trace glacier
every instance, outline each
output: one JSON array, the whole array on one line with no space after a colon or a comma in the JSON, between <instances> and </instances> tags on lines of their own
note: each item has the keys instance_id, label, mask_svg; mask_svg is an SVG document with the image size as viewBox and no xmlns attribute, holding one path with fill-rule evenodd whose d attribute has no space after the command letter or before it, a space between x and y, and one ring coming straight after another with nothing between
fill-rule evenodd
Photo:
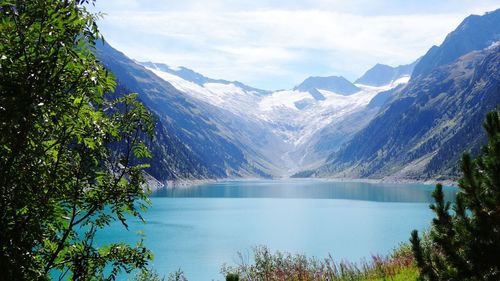
<instances>
[{"instance_id":1,"label":"glacier","mask_svg":"<svg viewBox=\"0 0 500 281\"><path fill-rule=\"evenodd\" d=\"M352 135L353 131L337 130L336 126L345 126L346 122L365 124L374 117L376 112L367 110L367 106L374 97L381 93L406 83L410 80L410 75L404 75L392 81L388 85L377 86L355 83L351 86L360 90L351 94L338 93L320 88L312 88L308 91L296 87L290 90L267 91L247 86L239 82L233 82L208 78L184 67L171 67L164 64L147 62L141 64L147 69L186 95L205 103L209 104L238 116L243 120L251 120L261 125L263 130L271 131L280 141L275 142L276 148L268 148L268 151L279 151L278 156L281 169L278 176L289 176L301 170L317 167L323 164L327 155L336 150ZM342 141L326 149L316 147L325 131L335 134L343 134L347 136L338 136ZM317 99L318 92L323 98ZM356 124L352 124L353 128L360 127Z\"/></svg>"}]
</instances>

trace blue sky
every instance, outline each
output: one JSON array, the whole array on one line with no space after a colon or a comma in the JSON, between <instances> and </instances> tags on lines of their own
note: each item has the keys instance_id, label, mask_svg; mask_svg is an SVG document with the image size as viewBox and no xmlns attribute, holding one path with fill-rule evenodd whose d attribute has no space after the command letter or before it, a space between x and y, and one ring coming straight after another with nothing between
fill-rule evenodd
<instances>
[{"instance_id":1,"label":"blue sky","mask_svg":"<svg viewBox=\"0 0 500 281\"><path fill-rule=\"evenodd\" d=\"M359 77L369 68L377 63L396 65L410 63L422 55L433 45L439 45L449 33L469 14L482 14L500 7L500 0L305 0L301 1L269 0L238 1L224 0L206 0L202 1L186 0L99 0L94 8L107 14L100 22L101 31L110 44L132 58L141 61L146 60L165 63L172 66L185 66L213 78L237 80L255 87L272 90L291 88L309 76L341 75L352 81Z\"/></svg>"}]
</instances>

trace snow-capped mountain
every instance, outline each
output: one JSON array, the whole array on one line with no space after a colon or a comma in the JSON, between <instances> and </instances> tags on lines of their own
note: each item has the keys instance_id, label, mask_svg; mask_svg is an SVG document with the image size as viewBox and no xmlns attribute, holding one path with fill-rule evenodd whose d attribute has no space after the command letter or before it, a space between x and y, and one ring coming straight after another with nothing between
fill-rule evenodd
<instances>
[{"instance_id":1,"label":"snow-capped mountain","mask_svg":"<svg viewBox=\"0 0 500 281\"><path fill-rule=\"evenodd\" d=\"M171 67L165 64L160 63L142 62L138 62L146 67L160 70L163 72L169 73L182 78L183 79L194 83L199 85L203 85L209 83L213 83L222 84L226 85L233 84L249 92L259 95L265 95L271 92L259 89L248 86L240 82L236 81L230 81L219 79L215 79L209 78L205 76L190 69L183 67Z\"/></svg>"},{"instance_id":2,"label":"snow-capped mountain","mask_svg":"<svg viewBox=\"0 0 500 281\"><path fill-rule=\"evenodd\" d=\"M280 162L285 164L283 174L290 174L303 168L318 165L325 161L324 157L337 149L352 136L352 131L348 133L344 130L338 130L337 126L345 126L349 119L358 124L364 124L372 118L375 114L360 114L365 110L372 99L380 93L384 92L408 81L409 76L405 76L389 84L378 87L360 84L355 85L342 77L309 77L302 83L290 90L283 90L271 92L254 88L238 82L233 82L208 78L184 67L170 67L164 64L146 62L141 64L160 78L168 82L178 90L191 97L228 111L238 116L242 119L253 120L262 125L263 130L270 131L283 142L280 150L285 152L280 156ZM330 138L341 140L334 145L323 147L317 147L323 134L328 134ZM352 125L351 128L362 129L357 125ZM376 112L371 108L369 112Z\"/></svg>"},{"instance_id":3,"label":"snow-capped mountain","mask_svg":"<svg viewBox=\"0 0 500 281\"><path fill-rule=\"evenodd\" d=\"M269 94L269 92L247 86L239 82L231 82L223 80L219 80L211 79L193 71L183 67L177 68L173 68L163 64L147 62L140 63L159 77L173 85L178 90L192 97L213 105L224 109L241 116L247 116L256 112L248 109L254 109L261 97Z\"/></svg>"},{"instance_id":4,"label":"snow-capped mountain","mask_svg":"<svg viewBox=\"0 0 500 281\"><path fill-rule=\"evenodd\" d=\"M162 181L185 178L273 177L292 175L301 176L372 177L429 177L452 175L460 152L465 150L478 151L482 140L480 129L484 114L498 104L499 58L498 51L500 9L482 16L470 16L454 31L448 35L441 46L431 48L417 63L395 67L378 64L353 83L340 76L311 77L290 90L268 91L254 88L239 82L209 78L185 67L170 67L164 64L135 62L106 44L97 48L98 56L105 66L117 77L117 93L137 92L140 99L158 118L153 147L152 167L148 172Z\"/></svg>"},{"instance_id":5,"label":"snow-capped mountain","mask_svg":"<svg viewBox=\"0 0 500 281\"><path fill-rule=\"evenodd\" d=\"M294 88L295 90L304 91L310 92L316 99L325 99L318 90L324 90L347 96L355 93L361 90L342 76L330 76L328 77L310 77L305 80L299 85ZM315 96L317 94L319 98Z\"/></svg>"},{"instance_id":6,"label":"snow-capped mountain","mask_svg":"<svg viewBox=\"0 0 500 281\"><path fill-rule=\"evenodd\" d=\"M486 141L486 135L482 127L486 113L495 109L500 102L500 47L497 43L500 39L500 9L481 15L470 15L455 30L448 34L440 46L432 46L415 66L411 79L405 87L392 95L374 119L361 130L341 149L330 156L327 165L308 175L325 176L427 179L459 178L460 174L458 164L464 150L477 155Z\"/></svg>"},{"instance_id":7,"label":"snow-capped mountain","mask_svg":"<svg viewBox=\"0 0 500 281\"><path fill-rule=\"evenodd\" d=\"M377 64L366 72L366 73L355 81L355 83L360 84L375 86L381 86L393 83L400 79L406 78L410 77L416 64L421 60L419 59L414 62L410 64L394 67L387 65L381 64Z\"/></svg>"}]
</instances>

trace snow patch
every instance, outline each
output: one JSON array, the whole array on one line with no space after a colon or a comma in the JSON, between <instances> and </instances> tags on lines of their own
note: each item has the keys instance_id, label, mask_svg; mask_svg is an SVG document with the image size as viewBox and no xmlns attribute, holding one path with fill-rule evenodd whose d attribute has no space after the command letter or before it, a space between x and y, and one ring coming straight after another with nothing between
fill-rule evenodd
<instances>
[{"instance_id":1,"label":"snow patch","mask_svg":"<svg viewBox=\"0 0 500 281\"><path fill-rule=\"evenodd\" d=\"M326 98L322 100L315 100L310 93L297 90L280 90L264 96L259 95L256 91L247 91L232 83L219 83L213 82L200 85L185 80L173 74L167 73L157 69L147 68L159 77L170 83L180 91L194 98L199 99L233 113L247 118L258 119L271 128L273 132L285 142L297 147L308 143L314 135L327 126L340 122L348 116L364 109L377 94L408 82L411 76L404 76L386 85L377 87L360 84L356 84L361 90L354 94L345 96L334 92L320 89L317 90Z\"/></svg>"}]
</instances>

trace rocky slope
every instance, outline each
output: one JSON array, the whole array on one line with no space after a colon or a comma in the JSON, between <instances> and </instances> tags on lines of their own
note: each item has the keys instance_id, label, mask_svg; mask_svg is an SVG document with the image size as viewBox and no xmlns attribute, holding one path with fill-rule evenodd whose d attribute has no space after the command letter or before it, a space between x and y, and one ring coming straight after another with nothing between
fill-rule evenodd
<instances>
[{"instance_id":1,"label":"rocky slope","mask_svg":"<svg viewBox=\"0 0 500 281\"><path fill-rule=\"evenodd\" d=\"M209 78L186 68L175 68L162 64L147 62L141 64L159 77L169 83L190 98L210 104L224 112L230 112L242 120L253 120L260 125L260 132L264 131L276 138L273 146L268 145L265 153L272 156L270 161L281 168L273 176L287 176L305 167L316 167L322 164L327 155L339 148L341 144L348 140L372 118L380 107L374 106L365 111L372 98L378 94L402 83L406 83L409 77L404 77L390 84L379 87L368 86L359 84L355 85L342 77L309 77L302 83L291 90L267 91L252 88L241 83ZM255 126L254 135L262 135ZM324 143L325 137L336 142Z\"/></svg>"},{"instance_id":2,"label":"rocky slope","mask_svg":"<svg viewBox=\"0 0 500 281\"><path fill-rule=\"evenodd\" d=\"M330 155L326 165L317 170L307 172L311 175L333 177L407 178L411 179L452 178L457 176L457 161L464 150L477 152L484 139L482 124L485 113L495 108L500 102L499 77L500 63L499 59L500 21L500 9L481 16L472 15L465 19L454 31L450 33L439 47L434 46L419 61L415 67L410 82L404 87L392 92L381 93L371 101L371 104L382 104L382 109L372 121L337 152Z\"/></svg>"},{"instance_id":3,"label":"rocky slope","mask_svg":"<svg viewBox=\"0 0 500 281\"><path fill-rule=\"evenodd\" d=\"M455 30L448 34L443 43L439 46L433 46L422 58L415 67L412 76L417 77L421 75L428 75L434 68L451 63L460 57L472 51L484 49L500 39L500 9L497 10L487 13L481 16L477 15L472 15L466 18Z\"/></svg>"},{"instance_id":4,"label":"rocky slope","mask_svg":"<svg viewBox=\"0 0 500 281\"><path fill-rule=\"evenodd\" d=\"M449 178L456 175L456 163L463 150L477 151L483 139L481 125L484 114L500 103L498 85L498 46L494 44L500 39L500 9L481 16L470 16L461 23L458 28L447 36L441 46L434 46L421 58L413 63L396 67L378 64L353 83L340 76L309 77L291 90L269 91L255 88L236 81L209 78L185 67L172 67L159 63L133 61L107 45L98 46L98 54L105 66L115 74L123 91L138 92L140 98L158 118L156 135L151 144L154 156L149 173L162 181L190 178L275 177L288 176L301 171L298 176L338 177L403 178L412 179Z\"/></svg>"},{"instance_id":5,"label":"rocky slope","mask_svg":"<svg viewBox=\"0 0 500 281\"><path fill-rule=\"evenodd\" d=\"M270 156L263 153L258 147L276 146L273 141L280 142L272 134L265 131L260 124L251 120L243 120L230 112L222 111L218 108L185 95L170 84L142 66L136 63L106 44L98 46L97 53L101 61L116 77L120 87L129 91L138 93L140 99L158 118L156 134L152 149L154 156L150 173L155 177L163 181L181 178L215 178L238 177L269 177L276 167L268 160Z\"/></svg>"},{"instance_id":6,"label":"rocky slope","mask_svg":"<svg viewBox=\"0 0 500 281\"><path fill-rule=\"evenodd\" d=\"M496 107L500 102L500 46L494 46L481 51L475 51L461 57L453 63L436 68L427 75L422 75L411 80L409 84L398 92L391 102L385 106L379 114L345 146L338 152L330 156L329 163L314 173L318 176L334 176L379 178L386 177L424 179L431 178L449 178L457 175L457 162L462 152L466 150L477 152L484 138L481 125L486 113Z\"/></svg>"},{"instance_id":7,"label":"rocky slope","mask_svg":"<svg viewBox=\"0 0 500 281\"><path fill-rule=\"evenodd\" d=\"M366 73L355 81L355 83L367 85L372 86L381 86L385 85L390 84L399 79L406 77L411 77L414 68L418 61L418 60L410 64L394 67L387 65L381 64L377 64L366 72Z\"/></svg>"}]
</instances>

